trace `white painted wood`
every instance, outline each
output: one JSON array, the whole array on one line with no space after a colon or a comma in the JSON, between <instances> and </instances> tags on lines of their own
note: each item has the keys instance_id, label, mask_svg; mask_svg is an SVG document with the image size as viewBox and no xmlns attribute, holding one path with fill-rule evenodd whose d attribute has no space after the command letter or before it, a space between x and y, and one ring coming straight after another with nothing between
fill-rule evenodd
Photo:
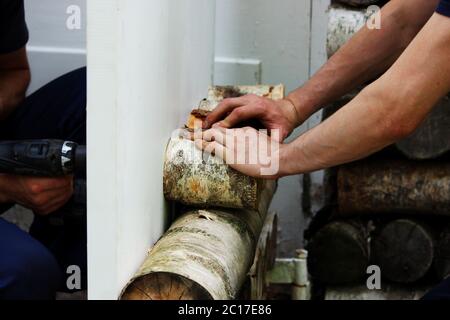
<instances>
[{"instance_id":1,"label":"white painted wood","mask_svg":"<svg viewBox=\"0 0 450 320\"><path fill-rule=\"evenodd\" d=\"M214 81L216 85L238 85L261 84L261 72L262 64L260 60L254 59L241 59L222 57L215 57L214 77Z\"/></svg>"},{"instance_id":2,"label":"white painted wood","mask_svg":"<svg viewBox=\"0 0 450 320\"><path fill-rule=\"evenodd\" d=\"M310 20L310 0L280 0L276 1L270 0L217 0L216 20L216 57L221 57L237 59L254 59L262 61L262 84L273 84L284 83L289 91L301 85L308 77L309 60ZM240 79L236 77L235 82L240 83Z\"/></svg>"},{"instance_id":3,"label":"white painted wood","mask_svg":"<svg viewBox=\"0 0 450 320\"><path fill-rule=\"evenodd\" d=\"M143 261L149 247L157 240L164 230L167 215L162 189L162 174L164 150L173 129L180 126L188 113L205 95L212 78L214 31L214 0L89 0L87 5L88 19L88 217L89 299L116 299L122 289Z\"/></svg>"},{"instance_id":4,"label":"white painted wood","mask_svg":"<svg viewBox=\"0 0 450 320\"><path fill-rule=\"evenodd\" d=\"M86 58L85 54L86 42L86 30L85 26L86 10L86 0L25 0L26 19L30 35L30 37L27 49L32 75L32 81L28 90L28 95L50 81L70 71L86 65ZM67 9L74 5L80 9L80 20L81 24L79 29L68 29L66 23L69 16Z\"/></svg>"}]
</instances>

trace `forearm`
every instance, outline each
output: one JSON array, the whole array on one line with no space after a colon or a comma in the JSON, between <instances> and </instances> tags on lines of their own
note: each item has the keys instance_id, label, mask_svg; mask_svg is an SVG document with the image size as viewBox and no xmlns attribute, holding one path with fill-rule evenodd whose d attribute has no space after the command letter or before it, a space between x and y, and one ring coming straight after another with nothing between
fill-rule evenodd
<instances>
[{"instance_id":1,"label":"forearm","mask_svg":"<svg viewBox=\"0 0 450 320\"><path fill-rule=\"evenodd\" d=\"M296 106L299 119L299 125L322 107L330 103L336 99L369 80L374 79L388 69L396 60L431 16L437 4L437 0L426 1L422 0L392 0L381 10L382 24L381 29L370 30L365 26L343 47L302 87L289 94L288 98Z\"/></svg>"},{"instance_id":2,"label":"forearm","mask_svg":"<svg viewBox=\"0 0 450 320\"><path fill-rule=\"evenodd\" d=\"M22 102L25 97L25 94L30 81L30 72L25 48L22 48L14 52L7 54L0 55L0 121L8 117L11 112Z\"/></svg>"},{"instance_id":3,"label":"forearm","mask_svg":"<svg viewBox=\"0 0 450 320\"><path fill-rule=\"evenodd\" d=\"M311 130L286 147L281 157L282 176L313 171L353 161L365 157L410 134L417 128L439 99L450 91L450 67L447 60L450 55L450 19L439 15L435 14L404 53L387 73L360 93L357 97L322 124Z\"/></svg>"},{"instance_id":4,"label":"forearm","mask_svg":"<svg viewBox=\"0 0 450 320\"><path fill-rule=\"evenodd\" d=\"M24 100L26 91L29 84L30 78L30 73L28 69L22 70L0 70L0 121L8 117L9 114Z\"/></svg>"}]
</instances>

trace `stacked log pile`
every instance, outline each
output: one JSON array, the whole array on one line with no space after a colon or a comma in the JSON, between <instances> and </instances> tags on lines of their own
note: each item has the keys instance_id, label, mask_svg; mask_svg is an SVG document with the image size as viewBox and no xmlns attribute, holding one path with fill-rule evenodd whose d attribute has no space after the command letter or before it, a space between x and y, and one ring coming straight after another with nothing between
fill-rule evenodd
<instances>
[{"instance_id":1,"label":"stacked log pile","mask_svg":"<svg viewBox=\"0 0 450 320\"><path fill-rule=\"evenodd\" d=\"M325 299L418 299L429 288L450 275L450 100L445 96L438 104L416 132L406 139L366 159L328 170L326 176L327 206L317 214L306 235L309 252L309 269L316 283L325 290ZM367 21L366 5L381 1L335 1L330 10L327 50L330 57ZM366 269L372 265L379 266L384 289L375 294L366 288L366 282L369 276ZM324 111L324 118L328 117L350 101L359 91L341 97ZM337 4L344 2L348 5Z\"/></svg>"},{"instance_id":2,"label":"stacked log pile","mask_svg":"<svg viewBox=\"0 0 450 320\"><path fill-rule=\"evenodd\" d=\"M124 300L198 300L212 299L227 300L244 296L253 299L263 299L265 292L265 272L272 267L275 260L277 216L266 212L276 188L276 181L251 178L236 171L227 165L219 158L197 149L189 136L189 132L201 130L202 119L225 98L235 97L251 93L280 100L284 95L284 86L236 87L211 87L207 98L191 115L184 130L171 138L167 146L163 172L163 189L166 199L185 206L180 210L181 215L155 245L151 249L143 265L124 290L122 296ZM251 290L242 290L245 283L250 283Z\"/></svg>"}]
</instances>

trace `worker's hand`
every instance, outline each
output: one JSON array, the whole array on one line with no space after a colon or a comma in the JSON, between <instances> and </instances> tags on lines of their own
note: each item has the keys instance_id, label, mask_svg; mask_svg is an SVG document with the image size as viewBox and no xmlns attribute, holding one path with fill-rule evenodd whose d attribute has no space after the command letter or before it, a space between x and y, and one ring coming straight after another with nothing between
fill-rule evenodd
<instances>
[{"instance_id":1,"label":"worker's hand","mask_svg":"<svg viewBox=\"0 0 450 320\"><path fill-rule=\"evenodd\" d=\"M47 215L61 208L71 197L73 193L73 177L69 176L56 178L42 178L28 177L9 175L0 175L0 200L5 203L10 202L14 202L32 210L37 214L42 215Z\"/></svg>"},{"instance_id":2,"label":"worker's hand","mask_svg":"<svg viewBox=\"0 0 450 320\"><path fill-rule=\"evenodd\" d=\"M279 143L277 135L269 136L264 131L258 131L253 128L249 127L234 129L228 129L221 127L216 127L200 133L198 131L193 139L197 148L222 159L229 165L236 170L246 175L258 178L271 179L276 179L281 176L280 167L280 160L284 150L287 145Z\"/></svg>"},{"instance_id":3,"label":"worker's hand","mask_svg":"<svg viewBox=\"0 0 450 320\"><path fill-rule=\"evenodd\" d=\"M279 142L284 141L301 122L298 118L297 112L293 103L288 100L274 100L254 95L247 95L242 97L225 99L218 106L215 110L208 115L204 124L204 129L208 129L214 125L226 128L232 128L244 121L254 119L259 120L264 127L269 130L276 129L280 130Z\"/></svg>"}]
</instances>

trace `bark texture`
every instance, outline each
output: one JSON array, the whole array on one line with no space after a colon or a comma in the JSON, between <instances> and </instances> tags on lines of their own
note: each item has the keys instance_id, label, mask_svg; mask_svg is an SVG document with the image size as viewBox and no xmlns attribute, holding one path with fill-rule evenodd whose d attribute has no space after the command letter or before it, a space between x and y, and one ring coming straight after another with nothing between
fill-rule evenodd
<instances>
[{"instance_id":1,"label":"bark texture","mask_svg":"<svg viewBox=\"0 0 450 320\"><path fill-rule=\"evenodd\" d=\"M124 291L122 299L133 299L137 297L148 299L162 299L167 297L183 299L212 299L227 300L236 298L243 284L247 277L247 273L252 263L256 245L265 217L249 211L237 211L232 213L214 210L199 210L189 212L178 219L152 249L143 265L135 277ZM167 281L158 281L161 277Z\"/></svg>"},{"instance_id":2,"label":"bark texture","mask_svg":"<svg viewBox=\"0 0 450 320\"><path fill-rule=\"evenodd\" d=\"M372 160L364 160L340 167L338 174L338 214L344 216L358 214L393 214L400 213L413 214L450 215L450 163L440 162L417 162L397 160L376 161Z\"/></svg>"},{"instance_id":3,"label":"bark texture","mask_svg":"<svg viewBox=\"0 0 450 320\"><path fill-rule=\"evenodd\" d=\"M329 58L335 53L357 32L362 28L369 18L366 14L366 9L354 8L350 8L335 4L330 7L329 12L329 16L327 36L327 54Z\"/></svg>"}]
</instances>

